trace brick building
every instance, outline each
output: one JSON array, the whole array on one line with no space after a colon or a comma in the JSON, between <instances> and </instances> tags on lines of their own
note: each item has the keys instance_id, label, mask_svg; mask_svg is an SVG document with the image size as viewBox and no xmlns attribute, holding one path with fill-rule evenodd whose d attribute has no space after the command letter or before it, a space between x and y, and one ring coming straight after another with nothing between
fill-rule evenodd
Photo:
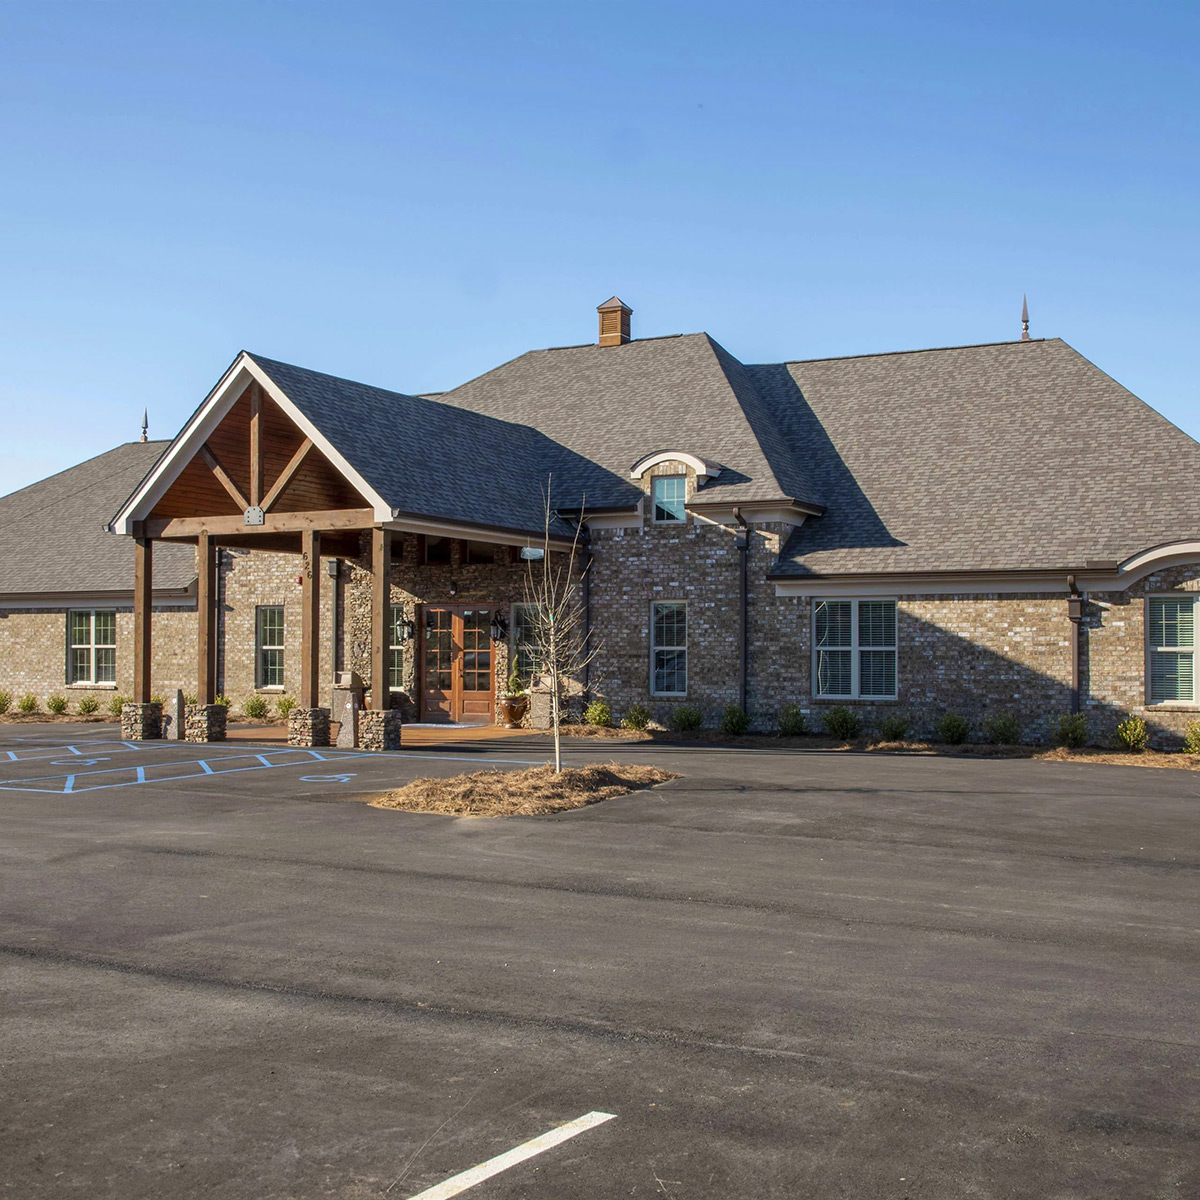
<instances>
[{"instance_id":1,"label":"brick building","mask_svg":"<svg viewBox=\"0 0 1200 1200\"><path fill-rule=\"evenodd\" d=\"M601 652L593 684L619 713L637 701L662 718L686 701L714 720L726 704L742 704L762 729L792 702L815 715L834 703L859 708L869 724L900 709L924 732L950 709L979 724L999 712L1017 716L1030 740L1045 738L1049 718L1079 707L1102 738L1125 712L1142 713L1163 743L1200 715L1193 678L1193 606L1200 587L1200 497L1187 481L1200 461L1199 446L1058 338L754 366L740 363L706 334L632 340L629 309L615 298L601 307L598 343L529 352L445 394L392 393L242 352L172 443L133 443L0 500L0 688L38 693L126 690L140 701L179 686L203 703L222 691L237 703L254 692L295 695L306 711L327 706L334 672L353 669L368 685L370 710L416 720L489 721L520 642L525 570L521 550L543 544L543 489L552 492L551 552L563 551L582 528L592 631Z\"/></svg>"}]
</instances>

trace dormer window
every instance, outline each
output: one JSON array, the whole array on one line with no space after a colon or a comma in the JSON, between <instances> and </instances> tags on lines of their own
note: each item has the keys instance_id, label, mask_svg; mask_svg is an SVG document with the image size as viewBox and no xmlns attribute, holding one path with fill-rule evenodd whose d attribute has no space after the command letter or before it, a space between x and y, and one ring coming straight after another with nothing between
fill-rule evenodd
<instances>
[{"instance_id":1,"label":"dormer window","mask_svg":"<svg viewBox=\"0 0 1200 1200\"><path fill-rule=\"evenodd\" d=\"M685 503L686 499L686 474L653 477L652 484L653 519L655 523L684 523L686 519Z\"/></svg>"}]
</instances>

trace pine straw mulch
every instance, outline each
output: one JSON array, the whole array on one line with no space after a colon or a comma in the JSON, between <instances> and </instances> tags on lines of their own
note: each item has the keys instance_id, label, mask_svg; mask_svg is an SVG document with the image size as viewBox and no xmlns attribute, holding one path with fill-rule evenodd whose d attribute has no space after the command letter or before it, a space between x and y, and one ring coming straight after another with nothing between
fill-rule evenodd
<instances>
[{"instance_id":1,"label":"pine straw mulch","mask_svg":"<svg viewBox=\"0 0 1200 1200\"><path fill-rule=\"evenodd\" d=\"M463 816L512 816L541 815L579 808L637 790L650 788L680 777L677 773L646 765L627 765L613 762L566 769L556 775L551 764L526 770L489 770L447 778L424 777L370 802L375 807Z\"/></svg>"},{"instance_id":2,"label":"pine straw mulch","mask_svg":"<svg viewBox=\"0 0 1200 1200\"><path fill-rule=\"evenodd\" d=\"M28 714L16 712L0 713L0 724L53 723L95 723L102 722L117 723L120 718L104 713L89 714L71 713L56 714L41 712Z\"/></svg>"}]
</instances>

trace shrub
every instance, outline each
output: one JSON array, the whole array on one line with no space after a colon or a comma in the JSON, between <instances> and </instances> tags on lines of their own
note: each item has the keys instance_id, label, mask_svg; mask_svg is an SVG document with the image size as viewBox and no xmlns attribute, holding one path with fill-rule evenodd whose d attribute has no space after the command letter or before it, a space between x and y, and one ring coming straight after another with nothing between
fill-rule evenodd
<instances>
[{"instance_id":1,"label":"shrub","mask_svg":"<svg viewBox=\"0 0 1200 1200\"><path fill-rule=\"evenodd\" d=\"M1061 714L1051 731L1053 745L1074 749L1086 746L1089 739L1089 731L1086 716L1082 713Z\"/></svg>"},{"instance_id":2,"label":"shrub","mask_svg":"<svg viewBox=\"0 0 1200 1200\"><path fill-rule=\"evenodd\" d=\"M510 696L519 696L524 694L525 690L525 685L523 680L519 673L514 670L508 677L506 694Z\"/></svg>"},{"instance_id":3,"label":"shrub","mask_svg":"<svg viewBox=\"0 0 1200 1200\"><path fill-rule=\"evenodd\" d=\"M830 736L848 742L857 739L861 733L862 721L858 714L846 706L838 705L825 711L822 717L823 730Z\"/></svg>"},{"instance_id":4,"label":"shrub","mask_svg":"<svg viewBox=\"0 0 1200 1200\"><path fill-rule=\"evenodd\" d=\"M622 727L635 730L642 731L646 729L651 719L651 711L644 705L636 702L626 710L621 722Z\"/></svg>"},{"instance_id":5,"label":"shrub","mask_svg":"<svg viewBox=\"0 0 1200 1200\"><path fill-rule=\"evenodd\" d=\"M989 742L1001 745L1016 745L1020 743L1022 734L1021 722L1013 714L1002 713L986 717L983 723L983 730Z\"/></svg>"},{"instance_id":6,"label":"shrub","mask_svg":"<svg viewBox=\"0 0 1200 1200\"><path fill-rule=\"evenodd\" d=\"M38 712L38 702L36 696L31 693L26 693L20 699L17 706L19 711L24 714L32 714Z\"/></svg>"},{"instance_id":7,"label":"shrub","mask_svg":"<svg viewBox=\"0 0 1200 1200\"><path fill-rule=\"evenodd\" d=\"M232 701L225 694L217 694L214 698L214 704L222 706L228 709L232 707Z\"/></svg>"},{"instance_id":8,"label":"shrub","mask_svg":"<svg viewBox=\"0 0 1200 1200\"><path fill-rule=\"evenodd\" d=\"M183 700L185 705L197 705L199 701L197 693L184 693Z\"/></svg>"},{"instance_id":9,"label":"shrub","mask_svg":"<svg viewBox=\"0 0 1200 1200\"><path fill-rule=\"evenodd\" d=\"M265 697L258 695L253 695L245 701L242 707L243 714L249 719L261 719L267 717L269 710L269 702Z\"/></svg>"},{"instance_id":10,"label":"shrub","mask_svg":"<svg viewBox=\"0 0 1200 1200\"><path fill-rule=\"evenodd\" d=\"M276 711L280 717L286 719L292 710L296 707L298 702L294 697L286 696L281 696L276 704Z\"/></svg>"},{"instance_id":11,"label":"shrub","mask_svg":"<svg viewBox=\"0 0 1200 1200\"><path fill-rule=\"evenodd\" d=\"M613 723L612 711L608 703L598 698L589 703L583 711L583 722L588 725L600 727L611 727Z\"/></svg>"},{"instance_id":12,"label":"shrub","mask_svg":"<svg viewBox=\"0 0 1200 1200\"><path fill-rule=\"evenodd\" d=\"M1141 753L1147 748L1149 737L1149 731L1143 718L1134 714L1128 714L1124 720L1117 725L1115 732L1115 739L1118 746L1131 753Z\"/></svg>"},{"instance_id":13,"label":"shrub","mask_svg":"<svg viewBox=\"0 0 1200 1200\"><path fill-rule=\"evenodd\" d=\"M83 715L90 715L94 714L99 710L100 704L98 699L93 696L86 696L80 700L78 707L79 713Z\"/></svg>"},{"instance_id":14,"label":"shrub","mask_svg":"<svg viewBox=\"0 0 1200 1200\"><path fill-rule=\"evenodd\" d=\"M939 740L946 744L957 745L964 743L969 736L970 728L968 721L959 714L951 712L945 714L937 723L936 729Z\"/></svg>"},{"instance_id":15,"label":"shrub","mask_svg":"<svg viewBox=\"0 0 1200 1200\"><path fill-rule=\"evenodd\" d=\"M670 727L676 732L691 732L701 728L703 721L703 716L700 709L694 705L688 704L682 704L674 709L669 720Z\"/></svg>"},{"instance_id":16,"label":"shrub","mask_svg":"<svg viewBox=\"0 0 1200 1200\"><path fill-rule=\"evenodd\" d=\"M1186 724L1182 751L1189 754L1200 754L1200 722L1191 721Z\"/></svg>"},{"instance_id":17,"label":"shrub","mask_svg":"<svg viewBox=\"0 0 1200 1200\"><path fill-rule=\"evenodd\" d=\"M883 718L880 724L880 736L883 741L892 742L900 742L905 740L911 731L912 725L910 719L902 713L892 713Z\"/></svg>"},{"instance_id":18,"label":"shrub","mask_svg":"<svg viewBox=\"0 0 1200 1200\"><path fill-rule=\"evenodd\" d=\"M47 709L52 714L60 715L66 712L68 707L68 702L65 696L55 694L47 698Z\"/></svg>"},{"instance_id":19,"label":"shrub","mask_svg":"<svg viewBox=\"0 0 1200 1200\"><path fill-rule=\"evenodd\" d=\"M120 717L124 705L130 702L130 697L118 693L113 695L109 702L108 707L110 715Z\"/></svg>"},{"instance_id":20,"label":"shrub","mask_svg":"<svg viewBox=\"0 0 1200 1200\"><path fill-rule=\"evenodd\" d=\"M150 698L150 703L158 704L165 706L166 702L166 698L161 694L152 694Z\"/></svg>"},{"instance_id":21,"label":"shrub","mask_svg":"<svg viewBox=\"0 0 1200 1200\"><path fill-rule=\"evenodd\" d=\"M798 705L788 704L782 709L779 717L778 728L778 734L782 737L800 736L807 732L805 715Z\"/></svg>"},{"instance_id":22,"label":"shrub","mask_svg":"<svg viewBox=\"0 0 1200 1200\"><path fill-rule=\"evenodd\" d=\"M6 690L0 690L0 714L7 712L12 704L12 693Z\"/></svg>"},{"instance_id":23,"label":"shrub","mask_svg":"<svg viewBox=\"0 0 1200 1200\"><path fill-rule=\"evenodd\" d=\"M720 725L721 732L728 736L736 736L744 734L749 730L750 719L744 710L737 704L729 704L724 708Z\"/></svg>"}]
</instances>

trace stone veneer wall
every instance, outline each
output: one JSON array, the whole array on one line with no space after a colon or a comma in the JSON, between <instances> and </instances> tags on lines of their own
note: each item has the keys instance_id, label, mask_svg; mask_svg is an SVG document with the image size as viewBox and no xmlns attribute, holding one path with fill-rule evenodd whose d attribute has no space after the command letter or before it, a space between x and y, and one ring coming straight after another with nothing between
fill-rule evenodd
<instances>
[{"instance_id":1,"label":"stone veneer wall","mask_svg":"<svg viewBox=\"0 0 1200 1200\"><path fill-rule=\"evenodd\" d=\"M457 540L451 543L451 564L420 565L418 554L418 540L416 534L397 534L393 539L393 562L391 582L391 603L403 606L406 619L413 620L420 630L420 605L486 605L500 610L512 629L512 605L523 601L525 594L526 564L512 561L510 546L496 546L493 563L468 564L463 561L463 545ZM349 563L344 588L345 667L359 673L368 689L372 686L370 657L372 577L370 567L370 535L363 537L359 559ZM405 686L401 692L392 691L393 703L407 721L419 721L417 658L418 641L404 646L402 673ZM503 691L508 675L509 645L493 645L496 692ZM453 581L458 586L455 596L450 595L450 586Z\"/></svg>"}]
</instances>

